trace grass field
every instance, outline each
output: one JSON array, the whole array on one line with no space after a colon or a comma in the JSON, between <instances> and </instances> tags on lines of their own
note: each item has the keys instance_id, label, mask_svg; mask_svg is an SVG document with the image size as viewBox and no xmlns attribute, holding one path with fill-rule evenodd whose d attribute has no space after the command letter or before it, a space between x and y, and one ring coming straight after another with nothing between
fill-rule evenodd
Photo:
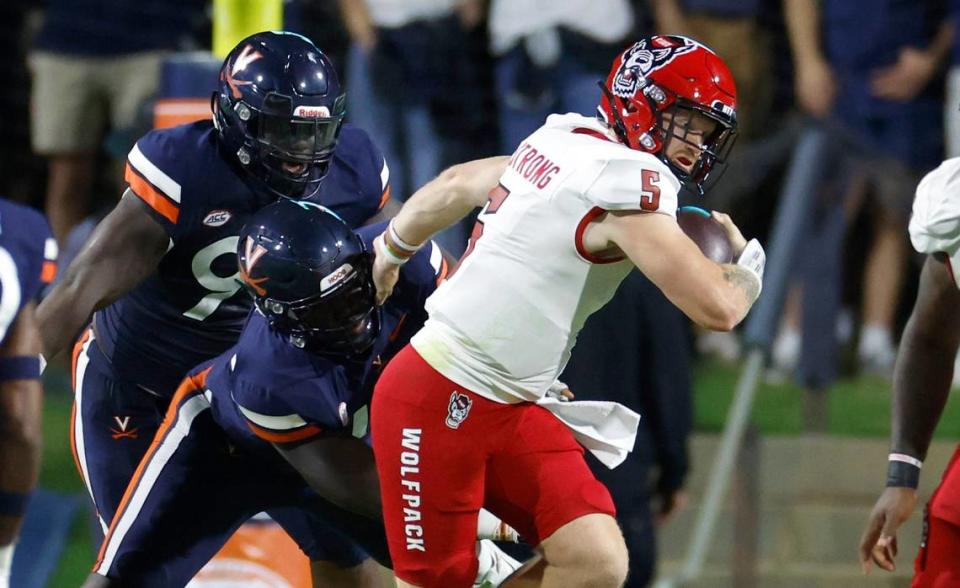
<instances>
[{"instance_id":1,"label":"grass field","mask_svg":"<svg viewBox=\"0 0 960 588\"><path fill-rule=\"evenodd\" d=\"M876 376L852 379L843 379L831 390L829 398L829 433L844 436L883 437L889 434L889 384ZM43 488L65 492L85 492L72 460L69 441L69 428L71 400L67 392L67 382L63 374L53 373L46 384L48 391L44 418L45 445L41 484ZM695 421L697 430L703 432L719 432L722 428L739 374L738 367L703 361L695 370ZM762 434L795 436L802 433L803 389L791 384L761 384L754 407L753 420ZM58 571L50 585L54 587L78 586L89 571L94 558L89 519L79 516L74 523ZM937 434L937 438L960 439L960 400L954 397L948 405Z\"/></svg>"},{"instance_id":2,"label":"grass field","mask_svg":"<svg viewBox=\"0 0 960 588\"><path fill-rule=\"evenodd\" d=\"M890 383L876 375L854 378L843 378L830 390L828 398L828 432L835 435L859 437L887 437L890 429ZM700 432L718 432L722 429L740 372L739 367L703 361L695 370L695 427ZM761 383L755 400L752 418L761 433L773 435L795 435L803 433L804 390L793 383L775 384ZM956 391L948 403L935 436L939 439L960 439L960 400Z\"/></svg>"}]
</instances>

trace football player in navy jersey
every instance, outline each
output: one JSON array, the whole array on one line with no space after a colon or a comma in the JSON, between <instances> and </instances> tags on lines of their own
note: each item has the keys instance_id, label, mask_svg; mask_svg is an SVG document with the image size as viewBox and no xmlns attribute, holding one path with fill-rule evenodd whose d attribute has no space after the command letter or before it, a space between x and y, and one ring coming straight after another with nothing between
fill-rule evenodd
<instances>
[{"instance_id":1,"label":"football player in navy jersey","mask_svg":"<svg viewBox=\"0 0 960 588\"><path fill-rule=\"evenodd\" d=\"M127 158L126 179L129 185L116 207L98 226L90 240L37 311L45 357L54 357L76 340L72 360L75 406L71 437L77 464L105 532L135 469L154 436L176 388L190 368L223 352L235 342L251 305L237 281L235 254L239 230L253 212L281 197L318 202L335 211L353 228L382 216L389 205L389 172L381 154L364 131L344 123L344 96L331 62L311 41L299 35L265 31L243 40L225 59L212 101L213 120L149 132L138 141ZM315 561L333 561L362 573L355 549L319 544L309 556ZM291 532L294 525L280 511L269 513Z\"/></svg>"},{"instance_id":2,"label":"football player in navy jersey","mask_svg":"<svg viewBox=\"0 0 960 588\"><path fill-rule=\"evenodd\" d=\"M427 319L423 304L446 274L447 266L438 247L431 243L404 264L395 293L383 307L378 307L371 272L370 241L384 229L383 224L353 231L332 213L314 203L281 201L260 210L241 233L238 253L241 278L256 303L235 346L193 370L178 388L154 443L134 475L102 545L94 570L85 586L181 586L209 559L244 520L262 510L295 505L309 521L328 518L363 544L382 564L391 565L382 526L376 471L367 431L369 397L381 368ZM513 568L491 542L483 541L480 551L488 553L475 585L496 586Z\"/></svg>"},{"instance_id":3,"label":"football player in navy jersey","mask_svg":"<svg viewBox=\"0 0 960 588\"><path fill-rule=\"evenodd\" d=\"M32 490L36 483L40 461L42 388L40 380L40 336L35 315L36 301L44 286L52 281L56 272L57 246L46 220L38 211L0 198L0 588L8 586L14 544Z\"/></svg>"}]
</instances>

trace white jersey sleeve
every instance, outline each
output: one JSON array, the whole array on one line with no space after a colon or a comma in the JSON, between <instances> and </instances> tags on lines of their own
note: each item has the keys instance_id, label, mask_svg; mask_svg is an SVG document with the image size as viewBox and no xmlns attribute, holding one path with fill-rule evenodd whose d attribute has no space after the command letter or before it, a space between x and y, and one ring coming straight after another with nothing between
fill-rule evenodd
<instances>
[{"instance_id":1,"label":"white jersey sleeve","mask_svg":"<svg viewBox=\"0 0 960 588\"><path fill-rule=\"evenodd\" d=\"M953 158L944 161L939 167L926 175L918 185L913 206L913 212L909 225L909 231L912 244L918 252L927 254L942 253L948 256L957 285L960 287L960 158Z\"/></svg>"},{"instance_id":2,"label":"white jersey sleeve","mask_svg":"<svg viewBox=\"0 0 960 588\"><path fill-rule=\"evenodd\" d=\"M635 154L640 157L620 158L612 158L606 162L601 171L591 185L585 190L585 196L597 206L605 210L637 210L661 213L676 217L678 195L680 184L676 177L661 161L650 155L644 154Z\"/></svg>"}]
</instances>

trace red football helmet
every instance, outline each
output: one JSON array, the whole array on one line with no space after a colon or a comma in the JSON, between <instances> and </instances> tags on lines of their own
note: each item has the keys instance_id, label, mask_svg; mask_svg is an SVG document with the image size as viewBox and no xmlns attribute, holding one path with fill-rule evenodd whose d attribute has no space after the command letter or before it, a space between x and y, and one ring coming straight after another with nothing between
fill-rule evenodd
<instances>
[{"instance_id":1,"label":"red football helmet","mask_svg":"<svg viewBox=\"0 0 960 588\"><path fill-rule=\"evenodd\" d=\"M680 36L654 36L636 42L615 59L606 82L601 84L603 90L598 113L627 147L655 154L668 165L682 182L702 194L706 180L726 158L734 142L736 131L736 91L732 75L723 60L707 47L689 38ZM700 154L688 165L681 165L666 156L674 138L694 148L688 152ZM699 118L697 132L691 132L691 122Z\"/></svg>"}]
</instances>

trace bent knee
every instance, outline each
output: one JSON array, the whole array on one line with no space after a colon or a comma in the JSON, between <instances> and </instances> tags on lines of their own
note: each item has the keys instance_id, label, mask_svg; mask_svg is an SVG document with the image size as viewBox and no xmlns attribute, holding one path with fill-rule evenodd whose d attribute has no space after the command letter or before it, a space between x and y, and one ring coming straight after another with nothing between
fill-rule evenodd
<instances>
[{"instance_id":1,"label":"bent knee","mask_svg":"<svg viewBox=\"0 0 960 588\"><path fill-rule=\"evenodd\" d=\"M608 588L619 588L626 580L629 568L629 557L623 536L614 518L607 515L594 514L583 517L566 525L541 544L548 567L555 567L558 571L568 570L570 574L560 573L572 580L576 578L584 578L577 585Z\"/></svg>"},{"instance_id":2,"label":"bent knee","mask_svg":"<svg viewBox=\"0 0 960 588\"><path fill-rule=\"evenodd\" d=\"M570 588L620 588L626 583L629 567L629 563L626 551L600 551L584 554L582 558L570 559L562 564L554 564L547 561L547 569L554 568L553 573L549 574L552 578L562 578L564 586Z\"/></svg>"},{"instance_id":3,"label":"bent knee","mask_svg":"<svg viewBox=\"0 0 960 588\"><path fill-rule=\"evenodd\" d=\"M589 585L616 588L620 588L626 581L629 569L629 560L625 545L622 549L608 549L601 552L591 553L589 558L585 562L586 569L591 571L592 578Z\"/></svg>"}]
</instances>

